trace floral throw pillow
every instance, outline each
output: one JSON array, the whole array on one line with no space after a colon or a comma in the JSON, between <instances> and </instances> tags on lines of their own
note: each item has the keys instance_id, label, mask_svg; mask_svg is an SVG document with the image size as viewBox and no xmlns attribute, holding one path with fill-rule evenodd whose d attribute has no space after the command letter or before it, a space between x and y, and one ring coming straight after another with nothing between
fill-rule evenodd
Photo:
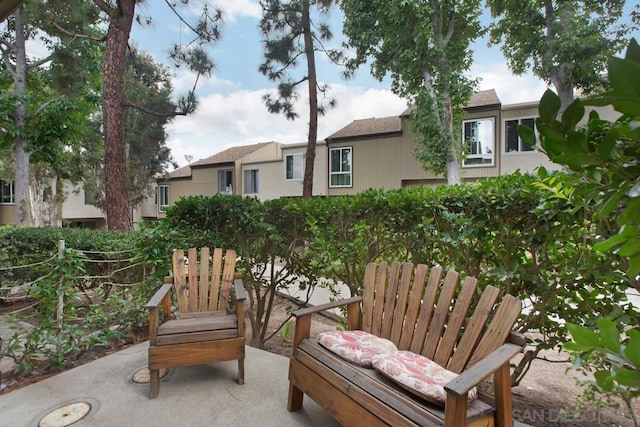
<instances>
[{"instance_id":1,"label":"floral throw pillow","mask_svg":"<svg viewBox=\"0 0 640 427\"><path fill-rule=\"evenodd\" d=\"M444 406L446 397L445 385L458 376L458 375L442 367L424 356L407 351L397 351L383 354L373 355L372 364L374 368L404 388L429 402ZM468 394L469 403L477 397L477 388L474 387Z\"/></svg>"},{"instance_id":2,"label":"floral throw pillow","mask_svg":"<svg viewBox=\"0 0 640 427\"><path fill-rule=\"evenodd\" d=\"M397 351L397 347L390 341L360 330L352 331L334 331L319 333L318 340L320 344L329 350L350 362L366 368L372 368L372 356L383 353Z\"/></svg>"}]
</instances>

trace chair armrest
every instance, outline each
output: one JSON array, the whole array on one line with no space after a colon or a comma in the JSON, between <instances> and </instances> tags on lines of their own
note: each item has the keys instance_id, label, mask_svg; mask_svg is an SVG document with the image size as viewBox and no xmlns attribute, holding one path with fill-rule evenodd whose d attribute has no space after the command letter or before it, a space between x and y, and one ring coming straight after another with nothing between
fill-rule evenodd
<instances>
[{"instance_id":1,"label":"chair armrest","mask_svg":"<svg viewBox=\"0 0 640 427\"><path fill-rule=\"evenodd\" d=\"M146 308L150 309L157 308L160 304L169 291L173 285L172 283L165 283L154 295L149 301L146 305Z\"/></svg>"},{"instance_id":2,"label":"chair armrest","mask_svg":"<svg viewBox=\"0 0 640 427\"><path fill-rule=\"evenodd\" d=\"M246 290L244 286L243 281L242 279L234 279L234 285L236 297L236 301L241 302L245 301L247 297L246 294Z\"/></svg>"},{"instance_id":3,"label":"chair armrest","mask_svg":"<svg viewBox=\"0 0 640 427\"><path fill-rule=\"evenodd\" d=\"M472 388L476 386L484 379L495 372L512 359L516 355L522 351L523 347L518 345L507 343L495 350L468 369L459 374L458 377L451 381L445 386L445 390L455 396L462 396L469 392Z\"/></svg>"},{"instance_id":4,"label":"chair armrest","mask_svg":"<svg viewBox=\"0 0 640 427\"><path fill-rule=\"evenodd\" d=\"M336 301L323 304L311 307L304 308L293 311L292 315L297 318L308 316L312 314L320 312L339 307L345 305L349 305L361 302L363 298L360 296L356 296L358 297L354 297Z\"/></svg>"}]
</instances>

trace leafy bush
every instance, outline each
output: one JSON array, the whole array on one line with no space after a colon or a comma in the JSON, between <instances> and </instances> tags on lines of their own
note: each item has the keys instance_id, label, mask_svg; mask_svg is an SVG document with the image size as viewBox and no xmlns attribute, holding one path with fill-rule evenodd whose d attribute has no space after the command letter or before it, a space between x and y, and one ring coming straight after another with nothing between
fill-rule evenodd
<instances>
[{"instance_id":1,"label":"leafy bush","mask_svg":"<svg viewBox=\"0 0 640 427\"><path fill-rule=\"evenodd\" d=\"M633 39L629 44L625 58L611 58L608 69L611 90L603 94L575 101L558 117L560 102L556 95L548 91L540 102L540 117L536 123L541 145L553 161L567 166L572 172L556 185L549 180L541 185L551 192L553 198L566 200L568 205L591 216L584 233L586 239L594 242L590 256L602 256L612 260L611 272L598 282L600 286L594 290L582 288L581 292L592 292L589 302L608 297L612 289L620 293L630 288L640 293L640 80L640 45ZM637 426L638 420L630 401L640 395L640 366L637 353L640 349L638 330L640 314L629 305L625 308L614 305L615 310L605 319L599 318L609 314L598 310L576 321L568 319L573 342L563 346L572 353L577 368L587 371L595 371L596 381L590 383L583 397L593 402L595 395L619 395L625 402ZM601 119L596 111L590 112L585 126L578 125L585 116L585 106L611 106L621 116L614 122ZM535 141L532 131L521 129L521 136L531 142ZM591 331L581 325L596 330L596 318L599 332Z\"/></svg>"}]
</instances>

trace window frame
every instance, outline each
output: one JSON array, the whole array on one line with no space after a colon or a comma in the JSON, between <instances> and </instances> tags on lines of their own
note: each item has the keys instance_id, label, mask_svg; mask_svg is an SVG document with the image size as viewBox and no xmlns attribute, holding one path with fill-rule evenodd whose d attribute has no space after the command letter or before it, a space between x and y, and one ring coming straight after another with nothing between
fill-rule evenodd
<instances>
[{"instance_id":1,"label":"window frame","mask_svg":"<svg viewBox=\"0 0 640 427\"><path fill-rule=\"evenodd\" d=\"M157 200L158 208L158 212L165 212L166 208L170 206L170 185L164 184L159 184L157 188L157 193L158 195Z\"/></svg>"},{"instance_id":2,"label":"window frame","mask_svg":"<svg viewBox=\"0 0 640 427\"><path fill-rule=\"evenodd\" d=\"M294 153L290 154L285 154L285 181L299 181L303 180L304 174L304 157L303 153ZM288 165L287 160L290 156L292 159L292 163L291 178L288 178ZM296 167L296 158L299 158L299 177L295 177Z\"/></svg>"},{"instance_id":3,"label":"window frame","mask_svg":"<svg viewBox=\"0 0 640 427\"><path fill-rule=\"evenodd\" d=\"M256 169L245 169L243 172L243 186L244 194L259 194L259 169L255 168ZM254 188L248 188L248 184L253 184L252 187ZM247 173L249 173L249 178L247 177Z\"/></svg>"},{"instance_id":4,"label":"window frame","mask_svg":"<svg viewBox=\"0 0 640 427\"><path fill-rule=\"evenodd\" d=\"M233 169L222 169L218 171L218 193L224 195L233 195ZM230 178L230 182L223 189L222 184L223 179L221 179L224 173L224 178L225 184L228 176Z\"/></svg>"},{"instance_id":5,"label":"window frame","mask_svg":"<svg viewBox=\"0 0 640 427\"><path fill-rule=\"evenodd\" d=\"M345 146L343 147L337 147L329 149L329 188L349 188L353 187L353 146ZM333 157L332 153L335 151L340 151L340 159L342 159L342 151L349 151L349 170L347 171L342 170L342 162L340 162L340 171L333 171ZM332 176L338 176L347 175L349 178L349 184L333 184Z\"/></svg>"},{"instance_id":6,"label":"window frame","mask_svg":"<svg viewBox=\"0 0 640 427\"><path fill-rule=\"evenodd\" d=\"M485 117L470 119L466 119L462 121L462 141L463 147L467 152L462 164L463 168L494 167L495 167L496 161L496 131L495 129L496 117L490 116L492 117ZM466 135L466 123L479 122L482 121L489 121L491 124L492 139L491 152L483 154L471 154L469 148L468 141ZM466 163L470 159L486 159L488 154L490 154L491 163ZM477 144L480 141L476 141Z\"/></svg>"},{"instance_id":7,"label":"window frame","mask_svg":"<svg viewBox=\"0 0 640 427\"><path fill-rule=\"evenodd\" d=\"M506 155L517 155L537 153L538 151L537 146L530 146L532 150L522 150L522 146L529 144L524 143L518 133L518 150L514 151L508 151L508 137L507 133L508 129L507 124L509 122L517 121L517 125L522 125L522 120L533 120L532 126L531 128L537 135L537 131L535 125L535 116L523 116L519 117L514 117L507 119L503 119L504 139L504 149L503 153Z\"/></svg>"},{"instance_id":8,"label":"window frame","mask_svg":"<svg viewBox=\"0 0 640 427\"><path fill-rule=\"evenodd\" d=\"M0 205L15 205L15 182L12 180L0 180ZM5 201L5 186L7 182L9 191L8 200L10 201Z\"/></svg>"}]
</instances>

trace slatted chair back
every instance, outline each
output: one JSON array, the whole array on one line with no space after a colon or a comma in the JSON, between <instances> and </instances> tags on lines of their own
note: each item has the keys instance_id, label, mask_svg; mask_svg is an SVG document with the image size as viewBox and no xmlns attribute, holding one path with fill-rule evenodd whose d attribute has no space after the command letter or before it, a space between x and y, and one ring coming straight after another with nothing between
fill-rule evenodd
<instances>
[{"instance_id":1,"label":"slatted chair back","mask_svg":"<svg viewBox=\"0 0 640 427\"><path fill-rule=\"evenodd\" d=\"M506 340L514 323L521 311L521 301L510 295L505 295L500 304L496 307L499 290L489 284L483 291L472 313L470 307L475 298L477 279L470 277L465 278L457 294L459 274L450 269L442 281L443 270L439 267L429 269L426 265L394 262L391 266L384 262L379 264L369 263L365 270L362 315L362 330L393 341L400 349L419 353L455 373L460 373L502 345Z\"/></svg>"},{"instance_id":2,"label":"slatted chair back","mask_svg":"<svg viewBox=\"0 0 640 427\"><path fill-rule=\"evenodd\" d=\"M230 249L224 250L216 247L211 255L209 248L203 247L200 251L200 257L199 261L196 248L189 248L186 259L183 249L173 251L173 271L179 314L199 312L226 311L234 278L234 272L236 260L236 252Z\"/></svg>"}]
</instances>

